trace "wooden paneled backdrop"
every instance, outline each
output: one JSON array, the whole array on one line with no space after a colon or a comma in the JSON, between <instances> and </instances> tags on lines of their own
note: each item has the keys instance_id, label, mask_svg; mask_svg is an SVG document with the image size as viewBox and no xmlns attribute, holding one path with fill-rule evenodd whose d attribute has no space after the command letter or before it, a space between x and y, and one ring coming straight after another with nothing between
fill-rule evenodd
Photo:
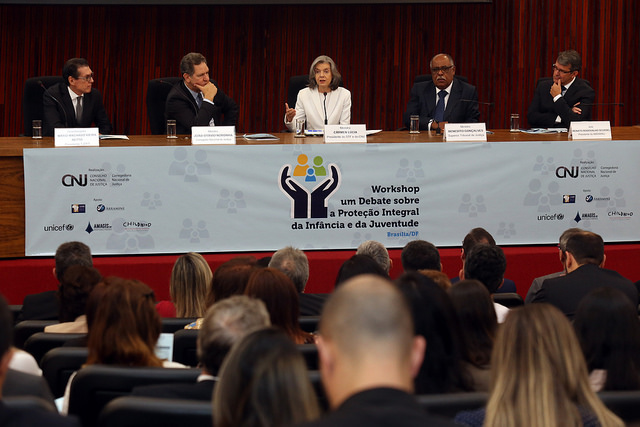
<instances>
[{"instance_id":1,"label":"wooden paneled backdrop","mask_svg":"<svg viewBox=\"0 0 640 427\"><path fill-rule=\"evenodd\" d=\"M537 78L551 75L551 66L558 52L573 47L583 55L583 77L590 80L597 94L596 102L623 102L625 107L594 107L594 117L619 126L639 124L640 114L637 99L640 95L640 8L638 0L496 0L491 4L350 5L275 6L28 6L0 5L0 136L15 136L22 132L21 100L24 80L31 76L60 74L64 60L76 56L87 57L96 75L96 87L103 92L107 110L118 133L135 134L149 133L145 100L148 79L178 75L178 63L183 54L196 50L206 55L213 77L240 106L239 132L277 131L283 128L282 119L289 76L308 72L311 60L321 53L334 58L353 97L352 122L387 130L399 128L414 76L427 72L429 58L440 51L451 53L456 61L458 74L465 75L478 88L480 101L496 103L493 107L480 106L480 111L489 128L506 128L510 113L520 113L523 127L526 123L526 112Z\"/></svg>"}]
</instances>

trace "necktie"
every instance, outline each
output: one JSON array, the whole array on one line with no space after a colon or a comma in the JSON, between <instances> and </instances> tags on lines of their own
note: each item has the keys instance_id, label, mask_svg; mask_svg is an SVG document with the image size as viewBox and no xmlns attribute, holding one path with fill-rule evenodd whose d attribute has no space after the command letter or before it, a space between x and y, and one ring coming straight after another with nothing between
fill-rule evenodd
<instances>
[{"instance_id":1,"label":"necktie","mask_svg":"<svg viewBox=\"0 0 640 427\"><path fill-rule=\"evenodd\" d=\"M445 98L447 94L448 93L444 90L440 90L438 94L439 99L437 103L434 115L434 120L438 122L442 122L444 120L445 102Z\"/></svg>"},{"instance_id":2,"label":"necktie","mask_svg":"<svg viewBox=\"0 0 640 427\"><path fill-rule=\"evenodd\" d=\"M562 96L564 96L567 90L568 89L564 86L562 86L562 93L561 91Z\"/></svg>"},{"instance_id":3,"label":"necktie","mask_svg":"<svg viewBox=\"0 0 640 427\"><path fill-rule=\"evenodd\" d=\"M82 99L84 97L80 96L77 98L76 111L76 118L79 122L80 120L83 112Z\"/></svg>"},{"instance_id":4,"label":"necktie","mask_svg":"<svg viewBox=\"0 0 640 427\"><path fill-rule=\"evenodd\" d=\"M203 96L201 92L200 91L197 95L197 102L198 108L200 108L202 104L203 100Z\"/></svg>"}]
</instances>

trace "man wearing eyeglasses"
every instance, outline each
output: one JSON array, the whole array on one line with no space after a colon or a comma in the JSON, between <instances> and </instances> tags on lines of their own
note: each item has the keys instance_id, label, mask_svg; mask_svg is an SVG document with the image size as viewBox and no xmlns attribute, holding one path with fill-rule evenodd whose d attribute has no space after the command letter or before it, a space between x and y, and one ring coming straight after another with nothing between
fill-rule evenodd
<instances>
[{"instance_id":1,"label":"man wearing eyeglasses","mask_svg":"<svg viewBox=\"0 0 640 427\"><path fill-rule=\"evenodd\" d=\"M591 107L595 97L595 93L588 81L576 77L581 69L581 56L574 50L568 50L560 53L556 61L552 66L553 72L552 78L540 79L536 88L533 100L529 107L527 116L529 127L534 128L569 128L571 121L586 121L591 120Z\"/></svg>"},{"instance_id":2,"label":"man wearing eyeglasses","mask_svg":"<svg viewBox=\"0 0 640 427\"><path fill-rule=\"evenodd\" d=\"M67 61L63 68L63 75L64 83L60 83L50 87L43 95L44 123L44 135L53 136L55 128L83 128L90 127L94 124L98 127L101 134L108 134L112 132L112 126L104 108L102 95L97 89L91 88L95 77L86 59L82 58L72 58Z\"/></svg>"},{"instance_id":3,"label":"man wearing eyeglasses","mask_svg":"<svg viewBox=\"0 0 640 427\"><path fill-rule=\"evenodd\" d=\"M446 122L459 123L466 123L477 122L480 114L478 108L478 95L475 87L455 77L455 65L451 56L447 54L438 54L431 59L430 66L432 81L419 82L413 85L405 113L403 115L403 123L408 128L410 124L410 116L419 115L420 130L434 130L443 129Z\"/></svg>"}]
</instances>

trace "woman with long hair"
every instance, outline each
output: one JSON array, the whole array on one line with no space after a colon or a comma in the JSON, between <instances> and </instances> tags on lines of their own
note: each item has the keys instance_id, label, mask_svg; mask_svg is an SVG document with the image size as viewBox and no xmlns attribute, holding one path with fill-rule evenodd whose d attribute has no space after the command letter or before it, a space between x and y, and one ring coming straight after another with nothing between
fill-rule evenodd
<instances>
[{"instance_id":1,"label":"woman with long hair","mask_svg":"<svg viewBox=\"0 0 640 427\"><path fill-rule=\"evenodd\" d=\"M170 289L171 301L162 301L157 304L156 308L162 317L176 317L180 318L191 317L203 317L206 310L206 301L213 275L211 270L206 260L198 253L190 252L179 257L174 264L171 275L170 284Z\"/></svg>"}]
</instances>

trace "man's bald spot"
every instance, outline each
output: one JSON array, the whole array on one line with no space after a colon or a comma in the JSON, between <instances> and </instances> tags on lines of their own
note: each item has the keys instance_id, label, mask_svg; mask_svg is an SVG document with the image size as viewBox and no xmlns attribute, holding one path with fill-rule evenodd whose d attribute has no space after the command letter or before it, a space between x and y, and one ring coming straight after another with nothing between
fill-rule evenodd
<instances>
[{"instance_id":1,"label":"man's bald spot","mask_svg":"<svg viewBox=\"0 0 640 427\"><path fill-rule=\"evenodd\" d=\"M360 275L344 283L328 300L323 311L320 326L321 336L331 342L345 355L353 356L374 351L396 351L402 357L408 356L412 347L413 333L413 322L409 307L404 297L391 282L379 276L367 275Z\"/></svg>"},{"instance_id":2,"label":"man's bald spot","mask_svg":"<svg viewBox=\"0 0 640 427\"><path fill-rule=\"evenodd\" d=\"M430 59L429 66L432 67L432 64L434 60L438 57L442 57L446 58L450 61L450 65L455 66L455 64L453 58L448 54L444 53L440 53L435 55Z\"/></svg>"}]
</instances>

